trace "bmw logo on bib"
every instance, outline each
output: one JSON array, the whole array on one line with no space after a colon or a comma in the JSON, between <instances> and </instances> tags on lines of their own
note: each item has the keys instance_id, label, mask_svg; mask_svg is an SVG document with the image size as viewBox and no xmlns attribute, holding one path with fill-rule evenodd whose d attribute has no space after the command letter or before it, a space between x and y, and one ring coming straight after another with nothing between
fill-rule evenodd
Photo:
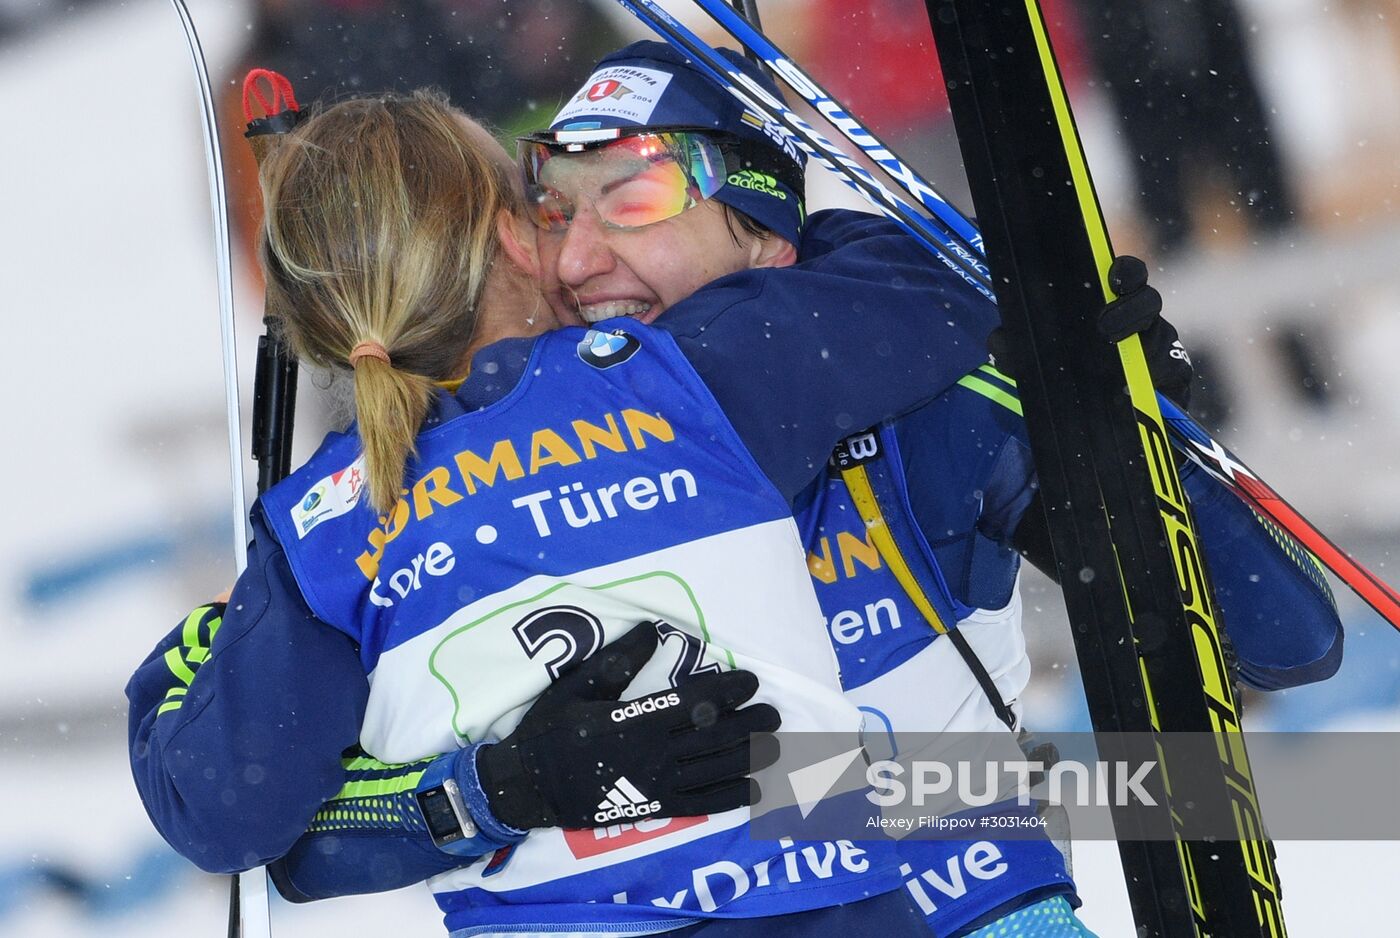
<instances>
[{"instance_id":1,"label":"bmw logo on bib","mask_svg":"<svg viewBox=\"0 0 1400 938\"><path fill-rule=\"evenodd\" d=\"M622 363L631 358L640 347L640 341L635 337L620 330L608 333L593 330L589 330L577 346L578 355L582 361L596 368L605 369Z\"/></svg>"}]
</instances>

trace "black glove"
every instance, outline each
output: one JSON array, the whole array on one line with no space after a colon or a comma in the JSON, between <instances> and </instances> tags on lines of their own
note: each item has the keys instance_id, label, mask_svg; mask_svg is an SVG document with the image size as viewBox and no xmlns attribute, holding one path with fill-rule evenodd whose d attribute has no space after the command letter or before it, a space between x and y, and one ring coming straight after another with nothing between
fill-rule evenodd
<instances>
[{"instance_id":1,"label":"black glove","mask_svg":"<svg viewBox=\"0 0 1400 938\"><path fill-rule=\"evenodd\" d=\"M1173 326L1161 316L1162 299L1158 291L1148 284L1148 271L1144 262L1128 254L1115 259L1109 269L1109 284L1118 297L1106 306L1099 317L1099 333L1114 343L1138 333L1154 386L1184 410L1188 406L1193 377L1192 363Z\"/></svg>"},{"instance_id":2,"label":"black glove","mask_svg":"<svg viewBox=\"0 0 1400 938\"><path fill-rule=\"evenodd\" d=\"M477 755L477 771L494 816L520 830L542 827L586 828L646 818L713 814L751 804L749 772L777 761L773 737L759 737L760 765L750 766L749 734L774 732L781 722L778 712L766 703L735 710L758 690L758 679L749 671L731 671L701 675L676 688L621 702L618 697L655 652L658 635L653 623L644 623L564 673L535 702L514 731L497 744L480 748Z\"/></svg>"},{"instance_id":3,"label":"black glove","mask_svg":"<svg viewBox=\"0 0 1400 938\"><path fill-rule=\"evenodd\" d=\"M1117 298L1105 306L1099 316L1098 331L1107 340L1114 343L1138 333L1155 387L1184 409L1188 406L1193 374L1190 357L1180 342L1175 328L1161 316L1162 299L1157 290L1149 285L1147 266L1137 257L1126 255L1115 258L1109 270L1109 283ZM987 345L995 367L1015 379L1015 367L1004 327L998 326L989 335Z\"/></svg>"}]
</instances>

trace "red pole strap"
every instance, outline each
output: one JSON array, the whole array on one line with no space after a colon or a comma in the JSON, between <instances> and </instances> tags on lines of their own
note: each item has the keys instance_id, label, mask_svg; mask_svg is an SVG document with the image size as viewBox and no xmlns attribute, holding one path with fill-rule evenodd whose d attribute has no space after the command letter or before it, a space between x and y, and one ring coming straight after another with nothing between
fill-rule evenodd
<instances>
[{"instance_id":1,"label":"red pole strap","mask_svg":"<svg viewBox=\"0 0 1400 938\"><path fill-rule=\"evenodd\" d=\"M244 81L242 99L245 122L250 123L260 117L270 117L288 110L299 111L291 83L286 77L272 70L259 68L250 70ZM272 93L271 102L258 84L259 79L266 79ZM253 108L253 98L263 111L261 115L255 114Z\"/></svg>"}]
</instances>

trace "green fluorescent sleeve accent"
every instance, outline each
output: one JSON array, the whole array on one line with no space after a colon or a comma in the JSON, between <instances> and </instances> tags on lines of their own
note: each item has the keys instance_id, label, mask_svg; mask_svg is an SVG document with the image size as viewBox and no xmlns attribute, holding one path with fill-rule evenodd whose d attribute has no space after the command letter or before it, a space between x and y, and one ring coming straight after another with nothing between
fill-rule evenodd
<instances>
[{"instance_id":1,"label":"green fluorescent sleeve accent","mask_svg":"<svg viewBox=\"0 0 1400 938\"><path fill-rule=\"evenodd\" d=\"M423 770L395 778L348 782L336 795L334 800L370 797L380 795L390 795L415 788L423 774Z\"/></svg>"},{"instance_id":2,"label":"green fluorescent sleeve accent","mask_svg":"<svg viewBox=\"0 0 1400 938\"><path fill-rule=\"evenodd\" d=\"M973 375L964 375L957 383L961 386L980 394L1001 405L1019 416L1024 416L1022 407L1018 399L1006 391Z\"/></svg>"},{"instance_id":3,"label":"green fluorescent sleeve accent","mask_svg":"<svg viewBox=\"0 0 1400 938\"><path fill-rule=\"evenodd\" d=\"M175 677L188 687L194 678L194 672L187 665L178 648L171 648L165 653L164 660Z\"/></svg>"},{"instance_id":4,"label":"green fluorescent sleeve accent","mask_svg":"<svg viewBox=\"0 0 1400 938\"><path fill-rule=\"evenodd\" d=\"M987 363L980 366L977 370L982 372L1006 384L1012 388L1017 387L1016 381L1009 376L1001 372L991 364Z\"/></svg>"},{"instance_id":5,"label":"green fluorescent sleeve accent","mask_svg":"<svg viewBox=\"0 0 1400 938\"><path fill-rule=\"evenodd\" d=\"M183 623L182 636L182 644L189 648L197 648L202 646L199 637L199 626L205 614L210 611L210 606L203 606L192 611Z\"/></svg>"},{"instance_id":6,"label":"green fluorescent sleeve accent","mask_svg":"<svg viewBox=\"0 0 1400 938\"><path fill-rule=\"evenodd\" d=\"M362 756L342 758L342 766L346 772L379 771L402 769L414 765L426 765L438 757L433 756L407 763L385 763L368 756Z\"/></svg>"}]
</instances>

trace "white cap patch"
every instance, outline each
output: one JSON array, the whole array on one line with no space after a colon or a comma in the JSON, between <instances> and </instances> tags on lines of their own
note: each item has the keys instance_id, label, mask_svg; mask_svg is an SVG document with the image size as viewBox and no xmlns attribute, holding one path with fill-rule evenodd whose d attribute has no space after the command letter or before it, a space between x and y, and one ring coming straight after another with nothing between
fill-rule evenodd
<instances>
[{"instance_id":1,"label":"white cap patch","mask_svg":"<svg viewBox=\"0 0 1400 938\"><path fill-rule=\"evenodd\" d=\"M555 126L577 117L620 119L646 125L672 77L670 72L629 66L611 66L596 71L555 117L550 126Z\"/></svg>"}]
</instances>

